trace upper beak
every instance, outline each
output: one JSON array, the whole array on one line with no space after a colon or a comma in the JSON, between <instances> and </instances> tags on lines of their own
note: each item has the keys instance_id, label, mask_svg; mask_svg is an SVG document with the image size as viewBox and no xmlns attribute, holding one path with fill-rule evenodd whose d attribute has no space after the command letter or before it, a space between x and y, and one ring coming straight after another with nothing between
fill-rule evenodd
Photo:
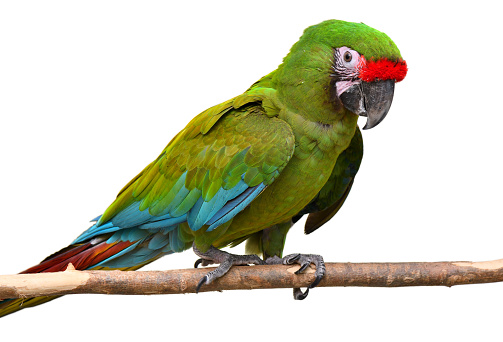
<instances>
[{"instance_id":1,"label":"upper beak","mask_svg":"<svg viewBox=\"0 0 503 342\"><path fill-rule=\"evenodd\" d=\"M390 80L367 82L363 81L358 84L353 85L340 95L340 99L345 107L352 112L358 115L367 117L367 121L363 129L369 129L378 125L386 116L390 108L393 98L395 81L390 79Z\"/></svg>"}]
</instances>

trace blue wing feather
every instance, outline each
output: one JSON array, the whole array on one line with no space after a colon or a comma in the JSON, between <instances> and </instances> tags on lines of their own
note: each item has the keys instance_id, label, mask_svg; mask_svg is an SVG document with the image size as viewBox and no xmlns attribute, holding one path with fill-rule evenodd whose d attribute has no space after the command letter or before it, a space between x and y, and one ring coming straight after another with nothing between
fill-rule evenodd
<instances>
[{"instance_id":1,"label":"blue wing feather","mask_svg":"<svg viewBox=\"0 0 503 342\"><path fill-rule=\"evenodd\" d=\"M117 254L99 263L94 267L126 267L121 265L138 264L167 253L178 252L186 249L186 243L179 238L178 227L179 223L187 222L190 228L195 231L199 229L204 225L209 225L207 231L211 231L230 220L247 206L267 187L263 183L250 188L243 179L232 188L227 190L223 188L219 189L212 199L205 201L200 190L196 192L187 190L181 181L176 183L177 192L168 206L172 211L163 210L160 215L152 215L149 209L141 210L141 202L136 202L127 207L104 224L100 224L100 217L96 217L97 222L77 238L73 243L81 243L102 235L112 233L105 242L110 244L122 241L130 241L136 243ZM193 202L196 197L189 199L190 194L199 196L189 211L177 217L173 217L173 212L179 208L184 200L189 200Z\"/></svg>"},{"instance_id":2,"label":"blue wing feather","mask_svg":"<svg viewBox=\"0 0 503 342\"><path fill-rule=\"evenodd\" d=\"M234 199L226 203L210 220L205 223L209 225L207 231L211 231L222 224L227 222L235 216L247 206L264 190L266 186L262 183L256 186L246 189L244 192Z\"/></svg>"}]
</instances>

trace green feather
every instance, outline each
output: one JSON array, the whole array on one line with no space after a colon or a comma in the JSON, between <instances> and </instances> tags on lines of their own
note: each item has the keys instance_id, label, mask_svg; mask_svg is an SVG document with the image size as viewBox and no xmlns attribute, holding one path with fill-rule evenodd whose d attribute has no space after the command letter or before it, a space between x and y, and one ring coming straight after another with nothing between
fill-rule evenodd
<instances>
[{"instance_id":1,"label":"green feather","mask_svg":"<svg viewBox=\"0 0 503 342\"><path fill-rule=\"evenodd\" d=\"M304 210L317 206L317 210L344 200L348 190L348 182L342 184L342 177L332 175L343 175L343 164L351 159L340 155L350 144L356 130L357 116L340 106L334 104L331 97L334 49L343 46L349 47L364 55L368 60L384 58L395 60L401 59L400 52L386 34L362 24L330 20L306 29L303 35L277 69L256 82L244 93L206 110L197 116L171 141L158 158L123 189L116 200L103 215L100 224L105 223L134 202L140 201L142 210L148 210L153 215L165 214L180 215L187 213L199 200L210 201L223 190L230 190L243 180L250 188L262 183L267 187L260 196L226 225L225 231L206 233L204 228L197 232L190 232L187 224L181 224L179 235L193 236L205 246L209 243L220 246L245 239L254 233L288 221Z\"/></svg>"}]
</instances>

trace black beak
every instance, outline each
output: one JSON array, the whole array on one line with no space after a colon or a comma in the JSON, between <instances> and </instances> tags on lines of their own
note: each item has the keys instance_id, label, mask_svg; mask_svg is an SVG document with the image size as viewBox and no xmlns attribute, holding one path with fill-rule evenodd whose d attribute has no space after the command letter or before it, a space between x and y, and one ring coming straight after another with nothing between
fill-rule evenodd
<instances>
[{"instance_id":1,"label":"black beak","mask_svg":"<svg viewBox=\"0 0 503 342\"><path fill-rule=\"evenodd\" d=\"M352 112L358 115L367 117L367 121L363 129L369 129L378 125L386 116L390 108L393 98L395 80L388 80L382 81L367 82L362 81L361 83L352 86L340 95L340 99L345 107Z\"/></svg>"}]
</instances>

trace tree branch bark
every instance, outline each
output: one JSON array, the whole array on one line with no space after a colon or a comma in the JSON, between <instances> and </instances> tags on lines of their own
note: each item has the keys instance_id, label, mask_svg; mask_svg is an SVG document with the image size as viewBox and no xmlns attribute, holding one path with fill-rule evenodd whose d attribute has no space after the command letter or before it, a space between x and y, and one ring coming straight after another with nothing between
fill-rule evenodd
<instances>
[{"instance_id":1,"label":"tree branch bark","mask_svg":"<svg viewBox=\"0 0 503 342\"><path fill-rule=\"evenodd\" d=\"M0 299L89 293L96 294L112 294L135 295L194 293L198 282L211 268L159 271L76 271L71 264L65 272L10 275L0 276ZM326 263L326 277L319 283L320 287L341 286L385 287L424 286L445 286L497 282L503 281L503 259L484 262L422 262L400 263ZM272 265L274 266L234 267L223 277L208 285L203 285L200 292L231 290L307 287L314 280L314 268L308 268L304 274L294 275L299 266Z\"/></svg>"}]
</instances>

